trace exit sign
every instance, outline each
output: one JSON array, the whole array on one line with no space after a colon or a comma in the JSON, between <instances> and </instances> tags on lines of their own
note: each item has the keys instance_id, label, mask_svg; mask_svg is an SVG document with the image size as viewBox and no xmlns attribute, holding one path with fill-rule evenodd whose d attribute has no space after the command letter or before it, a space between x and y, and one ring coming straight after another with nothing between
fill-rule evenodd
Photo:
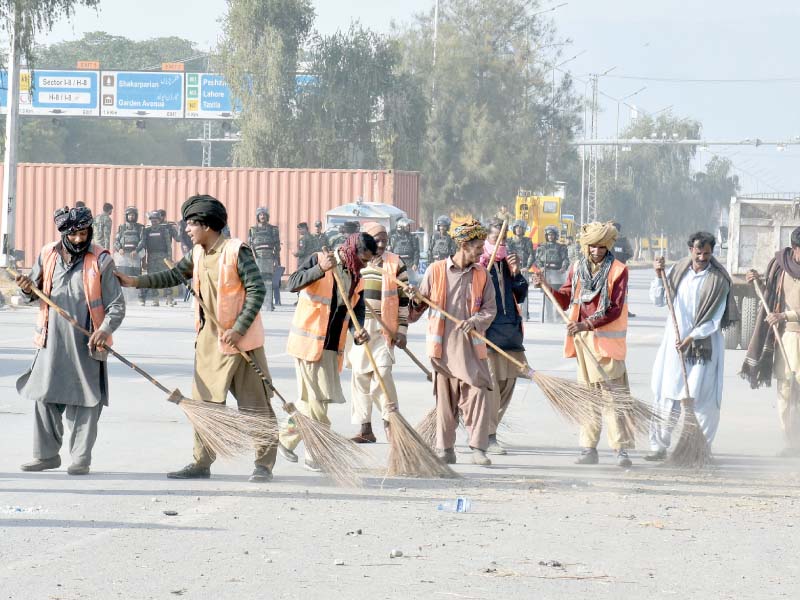
<instances>
[{"instance_id":1,"label":"exit sign","mask_svg":"<svg viewBox=\"0 0 800 600\"><path fill-rule=\"evenodd\" d=\"M184 72L184 63L174 62L167 63L162 63L162 71L180 72Z\"/></svg>"},{"instance_id":2,"label":"exit sign","mask_svg":"<svg viewBox=\"0 0 800 600\"><path fill-rule=\"evenodd\" d=\"M82 70L100 70L100 61L77 61L77 69Z\"/></svg>"}]
</instances>

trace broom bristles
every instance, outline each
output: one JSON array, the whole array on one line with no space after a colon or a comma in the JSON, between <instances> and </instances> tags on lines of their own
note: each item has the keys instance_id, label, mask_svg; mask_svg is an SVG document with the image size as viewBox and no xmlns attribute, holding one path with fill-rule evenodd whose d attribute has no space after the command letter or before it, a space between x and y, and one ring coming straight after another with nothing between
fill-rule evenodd
<instances>
[{"instance_id":1,"label":"broom bristles","mask_svg":"<svg viewBox=\"0 0 800 600\"><path fill-rule=\"evenodd\" d=\"M219 404L186 398L177 403L206 447L217 456L229 458L251 452L258 446L274 444L278 433L277 422L273 413L253 411L244 412Z\"/></svg>"},{"instance_id":2,"label":"broom bristles","mask_svg":"<svg viewBox=\"0 0 800 600\"><path fill-rule=\"evenodd\" d=\"M459 478L458 474L434 454L431 447L398 411L391 411L388 416L390 444L390 450L387 471L387 476L403 476L436 478Z\"/></svg>"},{"instance_id":3,"label":"broom bristles","mask_svg":"<svg viewBox=\"0 0 800 600\"><path fill-rule=\"evenodd\" d=\"M365 463L368 457L361 447L333 431L327 426L299 412L295 411L290 416L305 445L307 452L325 474L338 484L349 487L360 487L363 483L358 472L366 467Z\"/></svg>"},{"instance_id":4,"label":"broom bristles","mask_svg":"<svg viewBox=\"0 0 800 600\"><path fill-rule=\"evenodd\" d=\"M436 441L437 411L435 407L428 411L415 428L421 440L431 449L435 449Z\"/></svg>"},{"instance_id":5,"label":"broom bristles","mask_svg":"<svg viewBox=\"0 0 800 600\"><path fill-rule=\"evenodd\" d=\"M683 424L680 437L674 450L665 462L671 466L699 469L704 467L711 463L711 454L707 441L698 421L693 406L693 402L689 403L684 401Z\"/></svg>"}]
</instances>

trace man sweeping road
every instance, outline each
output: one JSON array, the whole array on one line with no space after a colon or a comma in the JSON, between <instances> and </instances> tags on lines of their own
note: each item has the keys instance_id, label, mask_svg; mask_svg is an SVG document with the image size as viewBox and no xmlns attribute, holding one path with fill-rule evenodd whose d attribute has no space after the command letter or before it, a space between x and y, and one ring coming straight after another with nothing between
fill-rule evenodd
<instances>
[{"instance_id":1,"label":"man sweeping road","mask_svg":"<svg viewBox=\"0 0 800 600\"><path fill-rule=\"evenodd\" d=\"M196 339L192 398L199 400L224 404L230 391L236 399L240 410L257 412L269 420L275 419L269 400L272 392L239 352L245 350L267 376L269 372L264 347L264 329L259 312L265 296L265 287L251 249L239 240L226 238L221 233L227 222L227 211L221 202L206 194L189 197L182 207L182 215L187 224L187 232L194 244L192 253L186 256L172 269L137 277L117 274L124 287L167 288L176 286L190 277L195 290L225 330L219 330L213 321L205 318L199 303L195 305ZM210 478L210 467L217 457L195 432L193 462L178 471L168 473L168 478L183 479ZM255 450L255 467L249 480L254 483L272 481L272 472L276 458L277 440L270 444L258 445Z\"/></svg>"},{"instance_id":2,"label":"man sweeping road","mask_svg":"<svg viewBox=\"0 0 800 600\"><path fill-rule=\"evenodd\" d=\"M796 228L791 235L791 246L778 251L767 267L764 293L770 312L761 307L757 317L755 330L749 345L741 373L753 389L770 385L773 373L778 381L778 409L780 422L785 438L785 447L779 455L785 457L800 457L800 228ZM783 329L780 339L787 354L788 365L777 345L773 325ZM755 269L747 273L748 283L752 283L760 277Z\"/></svg>"},{"instance_id":3,"label":"man sweeping road","mask_svg":"<svg viewBox=\"0 0 800 600\"><path fill-rule=\"evenodd\" d=\"M724 343L721 329L739 317L731 292L731 281L726 269L712 256L716 241L712 234L705 232L695 232L688 239L689 254L666 271L666 280L669 287L681 339L676 339L675 328L671 320L666 323L662 341L654 362L651 381L653 396L653 411L657 418L651 423L650 432L651 453L645 456L645 460L654 461L665 460L671 440L671 435L681 413L681 401L686 394L682 372L682 360L686 365L689 396L694 399L694 412L709 448L712 444L719 424L724 372ZM650 298L656 306L665 307L667 300L661 275L664 270L664 257L655 259L654 268L657 274L650 287Z\"/></svg>"},{"instance_id":4,"label":"man sweeping road","mask_svg":"<svg viewBox=\"0 0 800 600\"><path fill-rule=\"evenodd\" d=\"M64 413L71 429L69 444L72 463L68 469L69 475L81 475L89 473L102 407L108 405L109 391L105 345L112 345L111 335L120 325L125 315L125 303L119 283L113 275L113 262L108 251L92 243L92 212L87 208L65 208L57 210L53 218L62 239L43 247L29 277L20 275L16 279L25 300L32 303L36 297L31 293L31 282L93 333L89 339L40 301L34 344L38 349L30 368L17 382L17 389L22 397L35 403L34 416L34 461L22 465L22 471L39 471L58 468L62 462L59 454L64 432L61 418Z\"/></svg>"},{"instance_id":5,"label":"man sweeping road","mask_svg":"<svg viewBox=\"0 0 800 600\"><path fill-rule=\"evenodd\" d=\"M569 322L565 339L564 357L577 359L578 380L600 389L611 384L627 390L628 380L625 361L627 350L627 305L628 269L610 252L618 233L611 223L594 222L582 226L580 237L582 256L570 269L566 281L560 289L551 291L561 308L568 311ZM625 426L626 420L620 409L609 402L602 411L596 411L593 420L582 425L580 436L581 454L576 464L595 464L599 462L597 448L604 416L608 427L607 434L609 444L616 453L618 466L625 468L631 465L627 450L634 447L633 433ZM540 273L533 273L532 282L535 286L547 285Z\"/></svg>"},{"instance_id":6,"label":"man sweeping road","mask_svg":"<svg viewBox=\"0 0 800 600\"><path fill-rule=\"evenodd\" d=\"M374 238L367 233L352 233L335 252L322 251L306 258L287 281L291 292L300 292L287 343L287 353L294 358L298 389L297 409L303 414L329 427L328 404L345 402L340 379L349 320L346 306L340 301L338 287L331 271L337 267L355 310L356 317L363 326L364 316L363 284L360 273L363 268L373 257L377 249ZM282 456L291 462L297 462L298 458L294 451L302 439L291 418L280 434L279 450ZM322 470L306 448L305 467L314 472ZM359 344L369 341L369 335L363 330L354 334L354 343Z\"/></svg>"},{"instance_id":7,"label":"man sweeping road","mask_svg":"<svg viewBox=\"0 0 800 600\"><path fill-rule=\"evenodd\" d=\"M405 348L408 323L408 298L403 289L393 281L396 277L403 285L408 284L408 273L405 265L398 256L385 250L388 243L388 234L383 226L375 222L362 223L362 231L375 238L376 250L374 257L361 271L364 301L372 310L365 313L364 327L370 338L366 344L354 344L350 350L348 357L353 374L351 387L352 423L360 426L360 431L352 440L358 443L372 443L376 441L372 426L372 405L380 409L385 428L388 426L388 404L397 405L398 397L391 370L395 362L394 346ZM367 346L371 350L379 372L389 393L389 399L383 394L372 365L366 353ZM372 317L373 311L381 322ZM383 324L390 330L384 332Z\"/></svg>"},{"instance_id":8,"label":"man sweeping road","mask_svg":"<svg viewBox=\"0 0 800 600\"><path fill-rule=\"evenodd\" d=\"M436 311L431 311L428 316L427 348L434 370L434 392L437 410L437 428L436 439L437 455L448 464L456 464L455 443L459 411L467 429L473 462L484 467L492 463L486 455L489 431L493 418L489 395L492 384L486 345L468 334L472 329L485 334L496 314L495 292L492 285L488 285L487 271L479 262L487 235L486 229L477 221L472 220L456 228L453 238L459 248L454 256L434 263L426 270L419 292L460 320L460 324L455 324ZM410 320L417 320L428 307L424 303L412 301ZM407 288L413 299L415 289Z\"/></svg>"}]
</instances>

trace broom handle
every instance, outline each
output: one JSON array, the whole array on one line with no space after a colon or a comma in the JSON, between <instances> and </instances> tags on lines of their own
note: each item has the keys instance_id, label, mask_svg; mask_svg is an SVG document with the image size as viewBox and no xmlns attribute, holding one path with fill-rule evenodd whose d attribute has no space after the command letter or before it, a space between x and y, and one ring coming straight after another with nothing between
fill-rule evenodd
<instances>
[{"instance_id":1,"label":"broom handle","mask_svg":"<svg viewBox=\"0 0 800 600\"><path fill-rule=\"evenodd\" d=\"M350 301L347 297L344 291L343 283L336 264L333 265L331 271L336 282L339 294L346 308L352 322L357 333L361 333L363 328L358 321ZM383 379L379 372L377 364L367 341L364 344L364 348L380 387L387 401L391 401L387 388Z\"/></svg>"},{"instance_id":2,"label":"broom handle","mask_svg":"<svg viewBox=\"0 0 800 600\"><path fill-rule=\"evenodd\" d=\"M659 276L664 287L667 304L673 325L676 341L682 341L673 303L671 291L664 271L662 268L659 272ZM686 396L688 398L690 397L690 393L688 381L688 376L685 361L682 352L676 349L679 355L681 364Z\"/></svg>"},{"instance_id":3,"label":"broom handle","mask_svg":"<svg viewBox=\"0 0 800 600\"><path fill-rule=\"evenodd\" d=\"M561 317L565 324L569 324L571 322L565 311L564 311L556 300L548 284L543 279L541 288ZM579 336L573 336L573 340L577 342L584 350L584 355L589 357L595 367L602 375L605 381L609 381L599 362L589 348L587 343Z\"/></svg>"},{"instance_id":4,"label":"broom handle","mask_svg":"<svg viewBox=\"0 0 800 600\"><path fill-rule=\"evenodd\" d=\"M76 329L88 337L91 337L92 333L80 325L75 318L54 302L39 289L36 285L32 283L31 290L37 297L52 308L63 318ZM109 346L102 346L106 350L121 362L141 375L162 391L169 395L173 392L167 388L142 369L118 353ZM20 274L12 268L7 267L7 271L15 277Z\"/></svg>"},{"instance_id":5,"label":"broom handle","mask_svg":"<svg viewBox=\"0 0 800 600\"><path fill-rule=\"evenodd\" d=\"M790 364L787 353L778 329L777 325L772 325L772 328L786 366L790 369ZM755 278L753 284L756 294L767 313L773 312L768 305L758 282Z\"/></svg>"},{"instance_id":6,"label":"broom handle","mask_svg":"<svg viewBox=\"0 0 800 600\"><path fill-rule=\"evenodd\" d=\"M501 244L507 232L508 221L504 220L496 242L488 263L487 267L487 271L491 272L492 267L495 263L496 255Z\"/></svg>"},{"instance_id":7,"label":"broom handle","mask_svg":"<svg viewBox=\"0 0 800 600\"><path fill-rule=\"evenodd\" d=\"M407 355L426 375L428 381L432 381L432 374L420 360L405 346L402 350L407 354ZM368 310L373 319L377 321L382 328L390 337L395 342L395 337L369 303L365 302L366 309Z\"/></svg>"},{"instance_id":8,"label":"broom handle","mask_svg":"<svg viewBox=\"0 0 800 600\"><path fill-rule=\"evenodd\" d=\"M165 257L164 262L168 268L177 274L179 278L202 308L204 312L204 316L207 318L221 331L223 330L214 313L208 309L205 303L195 291L187 279L179 270L175 268L175 264L170 260ZM274 386L272 382L255 362L250 355L235 346L233 346L237 351L276 395L281 401L285 409L287 406L287 402L277 389Z\"/></svg>"},{"instance_id":9,"label":"broom handle","mask_svg":"<svg viewBox=\"0 0 800 600\"><path fill-rule=\"evenodd\" d=\"M473 329L469 333L486 344L520 369L527 372L531 371L531 367L527 364L516 359L479 332ZM449 313L428 298L424 296L417 291L416 295L426 304L434 310L442 314L443 316L457 324L463 322ZM392 279L405 290L406 286L401 282L392 276Z\"/></svg>"}]
</instances>

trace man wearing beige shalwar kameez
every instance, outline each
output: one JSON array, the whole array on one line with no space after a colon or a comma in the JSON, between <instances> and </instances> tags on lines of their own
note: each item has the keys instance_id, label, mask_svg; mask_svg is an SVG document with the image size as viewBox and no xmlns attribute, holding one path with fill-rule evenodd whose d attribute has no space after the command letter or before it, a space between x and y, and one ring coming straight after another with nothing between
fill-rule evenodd
<instances>
[{"instance_id":1,"label":"man wearing beige shalwar kameez","mask_svg":"<svg viewBox=\"0 0 800 600\"><path fill-rule=\"evenodd\" d=\"M570 268L566 281L560 289L551 289L556 301L570 316L565 342L565 356L577 358L577 380L599 388L611 385L627 388L628 382L625 360L626 352L628 271L624 264L614 258L611 250L618 234L612 224L595 222L583 225L580 237L583 254ZM626 450L634 447L633 433L625 425L625 417L610 401L602 411L596 413L593 420L582 425L580 435L581 455L577 464L598 464L597 448L604 418L606 422L608 442L617 455L617 465L624 468L632 465ZM547 285L539 273L532 275L532 283L537 286ZM576 343L574 337L580 337L583 343Z\"/></svg>"}]
</instances>

